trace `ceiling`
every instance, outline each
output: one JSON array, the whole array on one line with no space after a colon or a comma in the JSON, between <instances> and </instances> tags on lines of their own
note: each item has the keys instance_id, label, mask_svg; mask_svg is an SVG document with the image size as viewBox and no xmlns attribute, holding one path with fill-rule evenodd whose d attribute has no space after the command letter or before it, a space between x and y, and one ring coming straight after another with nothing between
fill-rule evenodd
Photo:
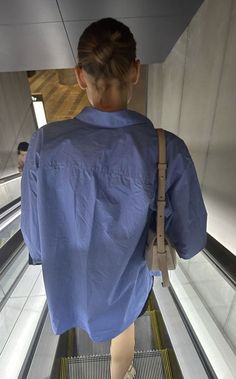
<instances>
[{"instance_id":1,"label":"ceiling","mask_svg":"<svg viewBox=\"0 0 236 379\"><path fill-rule=\"evenodd\" d=\"M164 61L174 45L204 0L98 0L19 0L0 0L0 72L46 69L65 68L73 67L76 63L76 52L78 40L85 27L95 20L105 17L114 17L128 25L133 33L137 42L137 54L143 64L160 63Z\"/></svg>"}]
</instances>

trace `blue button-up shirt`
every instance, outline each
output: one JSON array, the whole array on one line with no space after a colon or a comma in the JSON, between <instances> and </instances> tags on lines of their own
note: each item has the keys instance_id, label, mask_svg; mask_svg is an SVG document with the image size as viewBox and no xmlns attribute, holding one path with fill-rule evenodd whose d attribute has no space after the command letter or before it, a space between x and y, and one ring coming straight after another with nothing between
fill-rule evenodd
<instances>
[{"instance_id":1,"label":"blue button-up shirt","mask_svg":"<svg viewBox=\"0 0 236 379\"><path fill-rule=\"evenodd\" d=\"M73 327L79 327L87 331L93 341L103 341L116 336L129 326L138 316L142 309L152 285L152 276L147 267L144 255L148 229L152 220L155 216L157 144L156 132L151 122L144 116L132 111L104 112L91 108L85 108L76 118L47 125L36 132L31 140L22 179L22 232L34 264L42 263L44 279L53 331L58 335ZM194 166L186 145L179 137L167 132L167 150L168 170L166 188L167 201L166 212L166 232L182 258L190 258L204 247L206 239L206 213Z\"/></svg>"}]
</instances>

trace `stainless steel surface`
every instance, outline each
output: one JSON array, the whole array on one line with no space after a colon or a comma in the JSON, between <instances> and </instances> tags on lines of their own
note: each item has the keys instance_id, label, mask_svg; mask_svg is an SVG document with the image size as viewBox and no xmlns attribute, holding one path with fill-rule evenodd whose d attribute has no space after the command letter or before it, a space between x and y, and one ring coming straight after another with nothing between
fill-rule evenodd
<instances>
[{"instance_id":1,"label":"stainless steel surface","mask_svg":"<svg viewBox=\"0 0 236 379\"><path fill-rule=\"evenodd\" d=\"M187 379L208 379L199 357L194 347L190 337L184 325L180 315L175 305L168 289L169 288L163 288L159 279L155 277L154 286L154 293L156 298L169 336L184 378Z\"/></svg>"},{"instance_id":2,"label":"stainless steel surface","mask_svg":"<svg viewBox=\"0 0 236 379\"><path fill-rule=\"evenodd\" d=\"M69 378L72 379L106 379L110 378L109 370L110 368L110 355L104 355L102 356L93 356L73 358L68 358L69 372ZM165 379L160 352L156 351L148 351L146 352L136 352L134 359L134 364L136 371L136 379Z\"/></svg>"},{"instance_id":3,"label":"stainless steel surface","mask_svg":"<svg viewBox=\"0 0 236 379\"><path fill-rule=\"evenodd\" d=\"M37 347L33 358L32 359L29 371L27 375L27 379L43 379L50 378L50 374L51 374L54 361L59 340L59 336L53 334L49 317L49 315L47 315ZM26 379L23 376L22 379Z\"/></svg>"}]
</instances>

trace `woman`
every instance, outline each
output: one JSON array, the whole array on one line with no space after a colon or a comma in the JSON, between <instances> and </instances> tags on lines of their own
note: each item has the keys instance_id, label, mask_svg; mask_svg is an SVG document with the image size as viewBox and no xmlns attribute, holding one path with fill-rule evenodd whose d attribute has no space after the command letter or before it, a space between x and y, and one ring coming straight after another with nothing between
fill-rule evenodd
<instances>
[{"instance_id":1,"label":"woman","mask_svg":"<svg viewBox=\"0 0 236 379\"><path fill-rule=\"evenodd\" d=\"M153 280L145 261L144 254L149 226L155 212L157 144L156 132L150 120L140 114L127 110L127 105L132 95L132 89L139 79L140 62L136 58L136 45L133 35L125 25L113 19L108 18L92 23L81 35L78 46L78 63L76 73L79 86L86 91L91 107L86 108L74 119L51 124L41 129L32 137L22 180L22 230L34 264L42 264L44 279L53 331L60 334L73 327L79 327L85 330L94 341L103 341L111 339L111 379L135 378L135 370L132 364L134 353L134 322L142 312L151 289ZM166 231L181 257L189 258L204 248L206 235L206 214L194 166L184 142L171 133L166 133L168 168L166 191L167 200L166 215Z\"/></svg>"}]
</instances>

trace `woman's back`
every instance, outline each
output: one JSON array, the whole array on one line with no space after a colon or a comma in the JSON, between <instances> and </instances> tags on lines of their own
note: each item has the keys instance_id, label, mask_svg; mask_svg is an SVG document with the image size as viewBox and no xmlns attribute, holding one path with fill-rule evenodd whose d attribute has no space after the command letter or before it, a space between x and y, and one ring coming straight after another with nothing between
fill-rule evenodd
<instances>
[{"instance_id":1,"label":"woman's back","mask_svg":"<svg viewBox=\"0 0 236 379\"><path fill-rule=\"evenodd\" d=\"M33 240L39 239L40 248L49 305L52 315L54 331L59 334L74 326L79 325L88 331L93 340L109 339L127 327L140 312L151 288L152 279L145 262L144 255L148 218L150 214L150 206L153 202L155 175L155 159L156 153L155 132L152 125L145 117L130 111L123 111L110 114L108 121L102 112L88 107L76 119L50 125L40 130L31 146L31 153L34 146L39 157L38 170L32 161L32 166L26 168L32 172L37 170L37 182L38 226L40 237L35 233ZM29 216L31 211L31 202L22 205ZM25 232L29 221L28 217L27 224L22 223L22 227ZM24 187L27 183L23 180L23 192L28 191ZM33 177L30 186L35 186ZM28 192L27 199L31 198Z\"/></svg>"},{"instance_id":2,"label":"woman's back","mask_svg":"<svg viewBox=\"0 0 236 379\"><path fill-rule=\"evenodd\" d=\"M22 179L22 231L34 264L42 264L45 285L50 315L54 332L60 334L75 326L85 329L94 341L103 341L112 338L111 351L111 379L123 379L128 369L127 378L134 377L135 369L129 368L134 352L134 322L141 312L152 288L153 278L146 265L145 252L148 230L155 218L157 181L156 172L158 153L156 132L151 122L140 114L126 109L132 94L132 87L138 81L140 64L136 57L136 44L131 32L124 24L112 19L104 19L90 25L81 36L78 48L79 61L76 71L79 86L85 90L92 107L84 109L75 119L51 124L39 130L32 138ZM204 248L206 214L193 162L183 141L171 133L167 133L167 161L168 165L166 187L166 232L182 258L189 258Z\"/></svg>"},{"instance_id":3,"label":"woman's back","mask_svg":"<svg viewBox=\"0 0 236 379\"><path fill-rule=\"evenodd\" d=\"M54 331L59 334L77 325L87 330L93 340L109 339L118 334L130 324L140 313L150 290L152 282L151 274L147 268L144 256L148 229L155 207L156 183L157 139L155 128L147 118L137 113L126 110L107 114L93 108L86 108L75 119L52 124L43 128L36 135L30 146L30 153L39 159L29 163L26 169L37 176L37 184L33 174L27 183L23 179L23 190L26 196L27 188L37 187L37 219L32 212L33 208L31 201L23 202L23 209L28 215L27 223L22 222L23 231L27 234L27 226L37 220L38 225L31 239L38 242L41 252L39 262L43 264L44 278ZM167 179L167 193L169 198L175 194L174 184L178 179L178 190L185 189L185 196L195 197L196 205L201 197L199 190L195 195L186 185L186 179L181 186L180 180L191 159L183 142L168 132L167 139L168 166L170 174ZM191 244L186 246L189 256L198 252L204 242L198 235L200 226L193 225L186 232L186 236L195 233L199 246L191 253ZM173 211L177 204L170 202L165 211L170 230L172 217L176 217L176 226L181 220L181 215ZM194 209L195 216L203 217L202 209ZM178 233L183 246L186 237L181 236L181 229ZM182 226L188 225L190 220L186 217ZM25 198L34 201L29 192ZM35 254L31 246L31 255ZM189 213L190 209L184 210Z\"/></svg>"}]
</instances>

